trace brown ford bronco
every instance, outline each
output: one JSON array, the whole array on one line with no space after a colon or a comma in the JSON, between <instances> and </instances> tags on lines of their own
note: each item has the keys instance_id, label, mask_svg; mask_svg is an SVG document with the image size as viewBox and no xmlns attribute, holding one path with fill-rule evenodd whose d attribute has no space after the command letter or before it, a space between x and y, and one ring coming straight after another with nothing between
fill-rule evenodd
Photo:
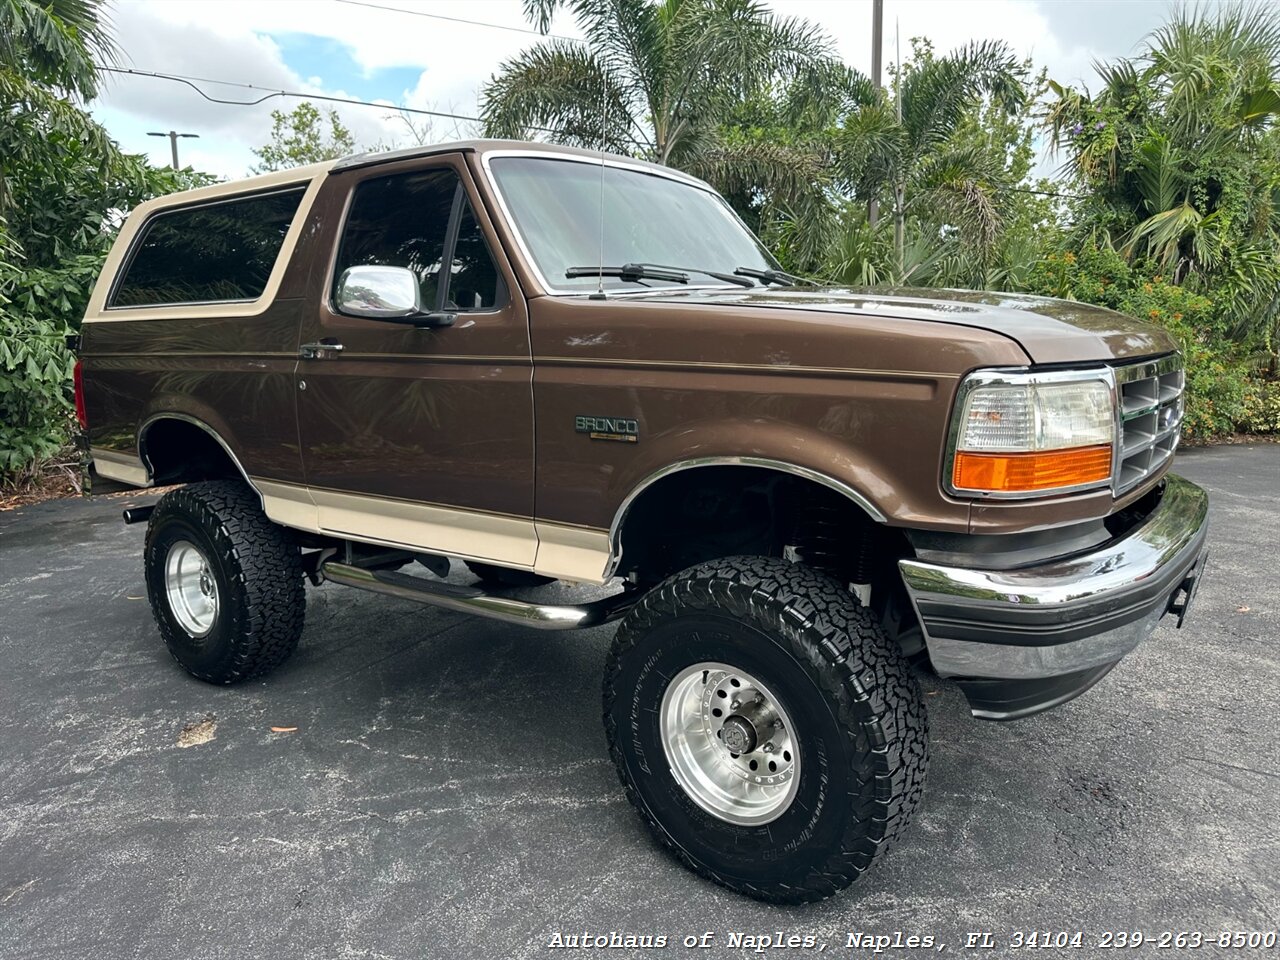
<instances>
[{"instance_id":1,"label":"brown ford bronco","mask_svg":"<svg viewBox=\"0 0 1280 960\"><path fill-rule=\"evenodd\" d=\"M133 486L184 484L125 520L148 520L144 573L158 628L175 659L198 679L224 684L263 674L289 657L301 634L307 577L546 630L620 622L607 660L603 700L608 745L629 798L659 840L697 872L753 897L784 902L818 899L847 886L902 834L921 797L927 753L925 712L912 665L956 680L978 718L1014 719L1060 704L1093 686L1168 613L1184 617L1205 558L1206 493L1169 472L1183 414L1182 362L1166 332L1099 308L1033 297L956 291L858 291L818 287L785 274L723 200L704 183L666 167L534 143L467 142L347 159L152 200L132 212L109 257L82 326L76 397L97 475ZM614 588L581 605L539 602L536 587L553 579ZM454 559L474 573L445 579Z\"/></svg>"}]
</instances>

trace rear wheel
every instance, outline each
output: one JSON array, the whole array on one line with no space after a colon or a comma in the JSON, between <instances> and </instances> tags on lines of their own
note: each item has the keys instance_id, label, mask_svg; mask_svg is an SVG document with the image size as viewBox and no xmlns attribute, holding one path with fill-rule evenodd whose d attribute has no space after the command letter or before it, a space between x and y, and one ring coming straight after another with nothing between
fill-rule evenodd
<instances>
[{"instance_id":1,"label":"rear wheel","mask_svg":"<svg viewBox=\"0 0 1280 960\"><path fill-rule=\"evenodd\" d=\"M554 582L554 578L539 575L529 571L508 568L476 561L465 561L467 567L481 582L494 586L515 588L522 587L536 587Z\"/></svg>"},{"instance_id":2,"label":"rear wheel","mask_svg":"<svg viewBox=\"0 0 1280 960\"><path fill-rule=\"evenodd\" d=\"M842 889L864 872L904 831L922 793L927 757L927 724L922 699L904 657L847 588L815 570L773 558L738 557L704 563L677 574L647 594L622 622L608 659L604 689L605 722L610 750L629 798L659 841L696 872L739 892L767 901L790 903L822 899Z\"/></svg>"},{"instance_id":3,"label":"rear wheel","mask_svg":"<svg viewBox=\"0 0 1280 960\"><path fill-rule=\"evenodd\" d=\"M145 546L145 574L152 610L171 655L196 678L225 685L267 673L285 660L295 649L302 630L305 604L303 576L298 547L289 542L284 530L266 518L253 491L238 481L215 481L188 485L161 497L150 519Z\"/></svg>"}]
</instances>

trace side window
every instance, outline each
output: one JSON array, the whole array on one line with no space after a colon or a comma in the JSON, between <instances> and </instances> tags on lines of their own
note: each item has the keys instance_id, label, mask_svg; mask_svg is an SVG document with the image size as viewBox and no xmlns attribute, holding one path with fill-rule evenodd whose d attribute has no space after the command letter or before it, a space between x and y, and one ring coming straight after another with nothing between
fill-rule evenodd
<instances>
[{"instance_id":1,"label":"side window","mask_svg":"<svg viewBox=\"0 0 1280 960\"><path fill-rule=\"evenodd\" d=\"M493 261L481 230L476 220L469 201L464 193L461 199L458 230L448 290L446 309L463 311L491 309L506 303L506 287Z\"/></svg>"},{"instance_id":2,"label":"side window","mask_svg":"<svg viewBox=\"0 0 1280 960\"><path fill-rule=\"evenodd\" d=\"M108 307L152 306L217 301L252 301L262 295L304 192L302 187L158 213L144 226L109 302Z\"/></svg>"},{"instance_id":3,"label":"side window","mask_svg":"<svg viewBox=\"0 0 1280 960\"><path fill-rule=\"evenodd\" d=\"M364 265L406 266L418 276L423 304L428 309L472 310L489 309L505 301L505 289L454 169L447 168L366 180L356 188L342 237L335 274L335 284L349 267ZM456 213L458 220L456 236L450 232L450 220ZM442 269L447 258L451 269Z\"/></svg>"},{"instance_id":4,"label":"side window","mask_svg":"<svg viewBox=\"0 0 1280 960\"><path fill-rule=\"evenodd\" d=\"M361 265L406 266L417 274L422 292L422 303L432 310L438 302L439 280L458 176L451 168L425 172L384 177L364 181L356 189L341 241L335 280L349 267Z\"/></svg>"}]
</instances>

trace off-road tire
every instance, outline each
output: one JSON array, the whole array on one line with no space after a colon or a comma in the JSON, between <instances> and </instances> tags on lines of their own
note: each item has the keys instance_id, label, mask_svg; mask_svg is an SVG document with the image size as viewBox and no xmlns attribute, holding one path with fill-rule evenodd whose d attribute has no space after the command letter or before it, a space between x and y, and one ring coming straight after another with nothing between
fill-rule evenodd
<instances>
[{"instance_id":1,"label":"off-road tire","mask_svg":"<svg viewBox=\"0 0 1280 960\"><path fill-rule=\"evenodd\" d=\"M628 797L657 839L690 869L739 893L778 904L816 901L838 892L867 870L904 831L921 798L927 762L927 720L921 694L904 656L853 594L835 580L811 568L773 558L734 557L699 564L669 578L644 596L625 618L609 650L604 681L604 719L609 748ZM795 799L773 822L759 826L740 826L709 813L691 799L673 776L661 739L658 713L667 684L684 668L705 661L728 663L752 674L777 694L796 728L802 761Z\"/></svg>"},{"instance_id":2,"label":"off-road tire","mask_svg":"<svg viewBox=\"0 0 1280 960\"><path fill-rule=\"evenodd\" d=\"M465 561L467 567L481 582L492 586L513 588L542 586L554 582L554 578L544 576L527 571L503 567L476 561Z\"/></svg>"},{"instance_id":3,"label":"off-road tire","mask_svg":"<svg viewBox=\"0 0 1280 960\"><path fill-rule=\"evenodd\" d=\"M305 594L299 548L289 540L285 530L267 519L254 492L240 481L213 481L190 484L164 495L157 504L147 527L144 567L149 599L162 636L172 656L193 676L211 683L228 684L266 674L287 659L297 646L304 622ZM195 637L181 625L171 609L165 587L165 565L170 546L181 539L194 544L207 558L218 589L219 608L209 634Z\"/></svg>"}]
</instances>

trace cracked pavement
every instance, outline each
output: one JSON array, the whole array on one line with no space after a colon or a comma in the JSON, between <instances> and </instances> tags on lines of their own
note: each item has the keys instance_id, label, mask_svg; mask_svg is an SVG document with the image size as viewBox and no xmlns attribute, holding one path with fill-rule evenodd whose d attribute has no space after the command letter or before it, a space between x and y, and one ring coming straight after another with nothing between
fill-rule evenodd
<instances>
[{"instance_id":1,"label":"cracked pavement","mask_svg":"<svg viewBox=\"0 0 1280 960\"><path fill-rule=\"evenodd\" d=\"M849 931L932 935L959 954L968 931L1081 930L1087 949L1105 930L1276 930L1280 914L1280 444L1185 451L1174 468L1213 493L1210 567L1186 630L1165 619L1155 635L1086 696L1039 717L1002 726L970 720L958 690L922 677L930 710L933 756L924 803L907 840L845 894L808 908L770 907L739 898L688 873L656 848L625 801L604 746L598 685L612 628L552 635L332 586L308 590L307 624L299 652L270 678L220 689L191 679L169 658L154 628L141 577L142 526L122 526L120 508L155 496L47 503L0 514L0 955L7 959L159 957L511 958L542 956L555 932L662 934L677 954L682 936L716 931L715 946L699 956L751 956L727 945L729 933L799 933L843 951ZM539 596L571 596L556 584Z\"/></svg>"}]
</instances>

